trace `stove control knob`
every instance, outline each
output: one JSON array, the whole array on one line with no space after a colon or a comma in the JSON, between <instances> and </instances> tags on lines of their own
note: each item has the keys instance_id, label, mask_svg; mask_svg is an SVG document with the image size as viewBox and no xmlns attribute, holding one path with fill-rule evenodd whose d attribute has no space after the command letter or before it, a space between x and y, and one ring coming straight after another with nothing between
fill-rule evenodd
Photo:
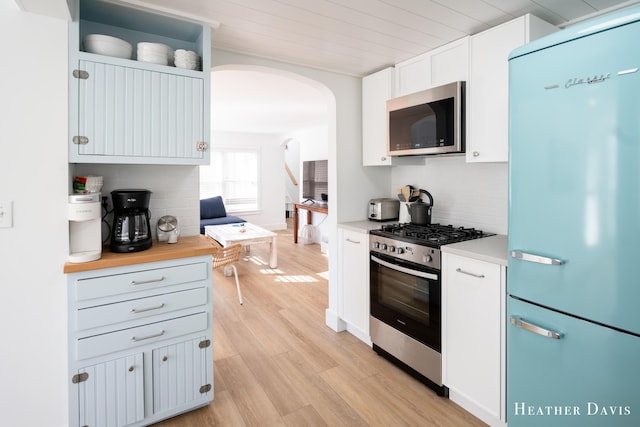
<instances>
[{"instance_id":1,"label":"stove control knob","mask_svg":"<svg viewBox=\"0 0 640 427\"><path fill-rule=\"evenodd\" d=\"M380 249L385 250L387 249L387 244L383 243L380 244Z\"/></svg>"},{"instance_id":2,"label":"stove control knob","mask_svg":"<svg viewBox=\"0 0 640 427\"><path fill-rule=\"evenodd\" d=\"M391 251L392 253L396 251L396 247L392 245L390 245L388 249L390 253Z\"/></svg>"},{"instance_id":3,"label":"stove control knob","mask_svg":"<svg viewBox=\"0 0 640 427\"><path fill-rule=\"evenodd\" d=\"M377 242L373 242L373 247L377 249L380 247L380 243L376 241Z\"/></svg>"},{"instance_id":4,"label":"stove control knob","mask_svg":"<svg viewBox=\"0 0 640 427\"><path fill-rule=\"evenodd\" d=\"M424 263L428 263L432 261L433 259L431 255L427 254L426 254L424 255L423 256L423 261Z\"/></svg>"},{"instance_id":5,"label":"stove control knob","mask_svg":"<svg viewBox=\"0 0 640 427\"><path fill-rule=\"evenodd\" d=\"M399 247L396 249L396 253L398 254L402 254L406 251L403 248Z\"/></svg>"}]
</instances>

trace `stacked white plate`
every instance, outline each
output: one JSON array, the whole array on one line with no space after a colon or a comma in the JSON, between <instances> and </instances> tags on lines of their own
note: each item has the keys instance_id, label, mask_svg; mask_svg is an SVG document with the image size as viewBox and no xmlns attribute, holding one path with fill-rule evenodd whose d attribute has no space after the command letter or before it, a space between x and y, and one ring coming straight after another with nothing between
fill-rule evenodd
<instances>
[{"instance_id":1,"label":"stacked white plate","mask_svg":"<svg viewBox=\"0 0 640 427\"><path fill-rule=\"evenodd\" d=\"M195 52L182 49L177 49L175 52L175 57L174 61L176 67L186 69L193 70L197 70L201 69L201 61L199 56Z\"/></svg>"},{"instance_id":2,"label":"stacked white plate","mask_svg":"<svg viewBox=\"0 0 640 427\"><path fill-rule=\"evenodd\" d=\"M152 63L162 65L172 65L173 59L173 49L165 44L146 42L141 42L137 44L137 60L143 62Z\"/></svg>"},{"instance_id":3,"label":"stacked white plate","mask_svg":"<svg viewBox=\"0 0 640 427\"><path fill-rule=\"evenodd\" d=\"M89 34L84 36L83 42L85 51L92 53L128 59L131 59L133 48L131 44L121 39L107 35L97 34Z\"/></svg>"}]
</instances>

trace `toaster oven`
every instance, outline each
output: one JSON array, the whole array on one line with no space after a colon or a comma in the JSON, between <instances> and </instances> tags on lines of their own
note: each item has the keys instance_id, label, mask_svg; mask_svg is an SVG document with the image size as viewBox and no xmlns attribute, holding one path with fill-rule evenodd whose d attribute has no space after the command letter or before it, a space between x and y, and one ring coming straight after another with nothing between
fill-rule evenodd
<instances>
[{"instance_id":1,"label":"toaster oven","mask_svg":"<svg viewBox=\"0 0 640 427\"><path fill-rule=\"evenodd\" d=\"M389 221L398 220L399 216L399 200L390 198L377 198L369 200L368 213L368 219L375 221Z\"/></svg>"}]
</instances>

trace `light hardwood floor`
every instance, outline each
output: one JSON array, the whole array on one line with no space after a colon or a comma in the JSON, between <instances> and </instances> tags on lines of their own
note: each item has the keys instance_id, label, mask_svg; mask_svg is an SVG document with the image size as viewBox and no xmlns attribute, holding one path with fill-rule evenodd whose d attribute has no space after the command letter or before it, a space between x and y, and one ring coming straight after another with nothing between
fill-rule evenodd
<instances>
[{"instance_id":1,"label":"light hardwood floor","mask_svg":"<svg viewBox=\"0 0 640 427\"><path fill-rule=\"evenodd\" d=\"M429 389L373 352L371 348L346 332L336 333L324 324L328 298L327 279L327 258L321 254L319 245L294 244L291 227L278 233L278 269L269 269L267 245L254 245L238 264L238 271L245 304L239 305L233 277L224 277L221 271L214 271L214 401L208 406L157 424L158 427L240 426L447 426L453 427L486 425L449 400L439 397Z\"/></svg>"}]
</instances>

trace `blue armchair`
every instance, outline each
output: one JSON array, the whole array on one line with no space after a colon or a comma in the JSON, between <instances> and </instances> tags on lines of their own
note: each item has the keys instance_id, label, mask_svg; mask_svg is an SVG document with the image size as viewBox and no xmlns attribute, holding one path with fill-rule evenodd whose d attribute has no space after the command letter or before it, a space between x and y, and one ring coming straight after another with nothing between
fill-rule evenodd
<instances>
[{"instance_id":1,"label":"blue armchair","mask_svg":"<svg viewBox=\"0 0 640 427\"><path fill-rule=\"evenodd\" d=\"M216 196L214 197L200 200L200 233L203 234L205 233L204 227L207 225L217 225L246 222L246 220L237 216L227 215L223 200L221 196Z\"/></svg>"}]
</instances>

